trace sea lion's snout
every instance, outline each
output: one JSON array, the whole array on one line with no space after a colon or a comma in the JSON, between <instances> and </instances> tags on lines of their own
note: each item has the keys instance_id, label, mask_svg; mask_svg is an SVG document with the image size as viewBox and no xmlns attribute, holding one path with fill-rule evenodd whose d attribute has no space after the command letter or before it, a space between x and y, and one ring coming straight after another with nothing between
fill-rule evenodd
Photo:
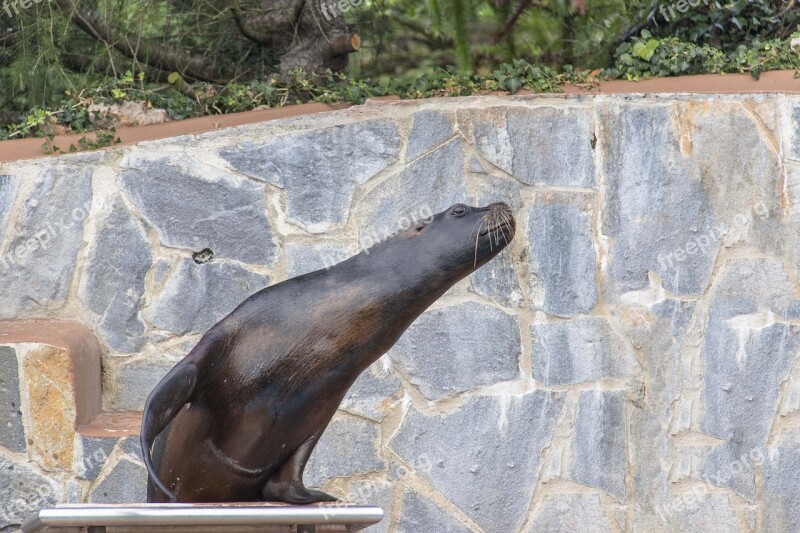
<instances>
[{"instance_id":1,"label":"sea lion's snout","mask_svg":"<svg viewBox=\"0 0 800 533\"><path fill-rule=\"evenodd\" d=\"M515 234L516 224L511 208L505 202L497 202L484 207L473 207L463 204L457 204L441 214L445 217L441 220L447 227L447 238L452 242L452 246L458 247L468 244L468 249L461 248L453 251L452 256L459 257L458 262L466 266L473 271L496 255L510 244Z\"/></svg>"},{"instance_id":2,"label":"sea lion's snout","mask_svg":"<svg viewBox=\"0 0 800 533\"><path fill-rule=\"evenodd\" d=\"M487 207L486 222L480 235L487 235L493 232L498 239L498 243L502 239L507 240L504 244L508 244L514 236L516 228L516 222L511 209L505 202L496 202Z\"/></svg>"}]
</instances>

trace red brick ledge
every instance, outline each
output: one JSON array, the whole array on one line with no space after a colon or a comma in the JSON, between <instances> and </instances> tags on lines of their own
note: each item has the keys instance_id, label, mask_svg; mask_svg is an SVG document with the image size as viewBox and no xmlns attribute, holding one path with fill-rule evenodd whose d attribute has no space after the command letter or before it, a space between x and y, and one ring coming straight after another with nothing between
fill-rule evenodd
<instances>
[{"instance_id":1,"label":"red brick ledge","mask_svg":"<svg viewBox=\"0 0 800 533\"><path fill-rule=\"evenodd\" d=\"M72 379L76 411L75 429L81 435L99 437L138 435L142 416L141 412L102 412L101 350L93 333L80 323L54 320L33 320L13 321L0 321L0 344L31 343L40 343L63 349L69 352L72 363Z\"/></svg>"},{"instance_id":2,"label":"red brick ledge","mask_svg":"<svg viewBox=\"0 0 800 533\"><path fill-rule=\"evenodd\" d=\"M571 95L628 94L756 94L773 93L800 94L800 79L795 78L795 71L772 71L763 73L758 81L748 74L705 75L665 78L655 78L637 82L623 81L604 81L592 84L565 86L563 94ZM311 103L290 106L274 109L263 109L246 112L195 118L145 126L122 128L116 131L122 145L183 135L197 134L236 126L348 108L348 104L332 104ZM39 158L47 156L42 146L46 140L40 138L0 141L0 163ZM56 136L52 143L65 151L87 133ZM378 102L397 100L397 96L373 99ZM531 91L521 91L516 95L532 95ZM541 95L553 97L561 93Z\"/></svg>"}]
</instances>

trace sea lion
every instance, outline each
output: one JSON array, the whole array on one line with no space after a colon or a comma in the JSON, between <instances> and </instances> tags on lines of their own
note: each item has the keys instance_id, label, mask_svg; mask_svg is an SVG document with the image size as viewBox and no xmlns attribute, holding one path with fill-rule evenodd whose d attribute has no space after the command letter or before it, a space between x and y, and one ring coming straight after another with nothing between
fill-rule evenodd
<instances>
[{"instance_id":1,"label":"sea lion","mask_svg":"<svg viewBox=\"0 0 800 533\"><path fill-rule=\"evenodd\" d=\"M148 473L148 502L239 502L274 501L298 504L337 500L330 495L304 487L303 470L314 448L351 385L364 370L390 349L414 320L452 286L498 254L514 237L515 223L511 210L504 202L480 208L459 204L334 266L289 279L255 293L214 326L153 390L146 401L141 433L141 444Z\"/></svg>"}]
</instances>

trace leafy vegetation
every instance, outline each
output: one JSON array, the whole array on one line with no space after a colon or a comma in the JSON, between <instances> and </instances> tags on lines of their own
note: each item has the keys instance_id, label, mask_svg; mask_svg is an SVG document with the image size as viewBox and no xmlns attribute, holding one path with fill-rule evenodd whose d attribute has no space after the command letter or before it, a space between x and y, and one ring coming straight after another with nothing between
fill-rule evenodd
<instances>
[{"instance_id":1,"label":"leafy vegetation","mask_svg":"<svg viewBox=\"0 0 800 533\"><path fill-rule=\"evenodd\" d=\"M284 76L246 83L231 82L224 85L205 83L188 84L179 76L172 77L170 86L143 83L143 74L134 79L130 71L120 79L91 91L85 90L77 94L69 93L60 107L51 109L35 108L20 122L9 124L0 130L0 140L33 136L50 137L59 129L75 133L95 130L93 106L100 104L113 104L128 101L145 103L147 107L165 109L173 120L251 110L260 107L277 107L304 102L347 103L359 104L370 98L396 94L402 98L422 98L438 96L466 96L474 94L501 91L513 93L523 90L538 92L556 92L566 83L588 83L588 72L557 71L549 67L532 65L523 60L517 60L510 64L503 64L489 76L461 74L456 67L437 68L410 83L400 80L388 83L362 78L354 78L342 73L326 72L312 77L302 70L295 70Z\"/></svg>"},{"instance_id":2,"label":"leafy vegetation","mask_svg":"<svg viewBox=\"0 0 800 533\"><path fill-rule=\"evenodd\" d=\"M614 65L604 72L608 77L635 80L642 78L711 73L749 73L757 78L764 71L779 69L800 69L800 54L790 48L790 39L775 39L764 42L755 40L747 45L741 44L728 53L707 44L697 44L683 41L676 37L655 38L646 30L642 30L641 35L621 44L616 51Z\"/></svg>"},{"instance_id":3,"label":"leafy vegetation","mask_svg":"<svg viewBox=\"0 0 800 533\"><path fill-rule=\"evenodd\" d=\"M799 36L800 8L795 0L737 0L702 2L682 13L666 0L348 0L232 0L214 3L207 0L52 0L32 4L30 8L0 8L0 139L36 136L47 138L62 132L86 132L101 128L92 105L142 101L147 107L163 109L174 119L225 113L304 102L363 102L366 98L391 94L406 98L472 94L490 91L558 91L566 83L589 83L598 78L640 79L649 77L707 73L749 73L756 77L770 69L800 69L800 55L791 48L791 39ZM75 149L114 143L114 132L102 131Z\"/></svg>"}]
</instances>

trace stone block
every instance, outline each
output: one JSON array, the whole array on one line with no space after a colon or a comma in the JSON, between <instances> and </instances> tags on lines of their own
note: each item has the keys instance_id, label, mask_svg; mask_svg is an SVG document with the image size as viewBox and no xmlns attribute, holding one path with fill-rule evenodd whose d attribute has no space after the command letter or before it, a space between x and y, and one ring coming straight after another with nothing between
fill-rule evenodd
<instances>
[{"instance_id":1,"label":"stone block","mask_svg":"<svg viewBox=\"0 0 800 533\"><path fill-rule=\"evenodd\" d=\"M235 264L215 262L197 264L190 259L181 259L169 274L162 290L152 297L151 304L144 309L145 318L156 328L169 331L177 335L183 335L189 333L204 333L214 324L226 316L248 297L254 293L266 287L270 283L267 276L254 273Z\"/></svg>"},{"instance_id":2,"label":"stone block","mask_svg":"<svg viewBox=\"0 0 800 533\"><path fill-rule=\"evenodd\" d=\"M94 325L99 335L113 350L124 353L134 353L141 349L145 341L145 327L140 315L145 287L145 278L152 262L150 246L143 228L129 213L120 199L116 198L99 224L99 230L92 246L80 286L80 294L87 306L97 317Z\"/></svg>"},{"instance_id":3,"label":"stone block","mask_svg":"<svg viewBox=\"0 0 800 533\"><path fill-rule=\"evenodd\" d=\"M625 398L624 391L586 391L581 393L579 403L572 446L572 465L570 473L571 478L579 483L602 489L624 503L626 496L627 448L627 428Z\"/></svg>"},{"instance_id":4,"label":"stone block","mask_svg":"<svg viewBox=\"0 0 800 533\"><path fill-rule=\"evenodd\" d=\"M263 189L248 180L208 168L194 169L190 172L162 157L128 156L122 163L123 170L119 178L122 189L138 211L156 231L165 245L197 252L209 247L216 256L253 264L270 265L275 261L276 248L271 225L267 218Z\"/></svg>"},{"instance_id":5,"label":"stone block","mask_svg":"<svg viewBox=\"0 0 800 533\"><path fill-rule=\"evenodd\" d=\"M412 407L388 445L406 464L424 463L419 459L424 457L431 468L419 469L417 473L482 528L488 531L517 531L522 525L541 467L541 452L549 445L563 406L564 394L538 390L526 395L502 397L477 396L467 400L460 408L445 414L423 414Z\"/></svg>"},{"instance_id":6,"label":"stone block","mask_svg":"<svg viewBox=\"0 0 800 533\"><path fill-rule=\"evenodd\" d=\"M387 354L415 386L430 400L436 400L482 386L517 379L519 375L519 358L521 354L519 326L517 318L493 307L472 302L468 302L450 307L428 310L415 321Z\"/></svg>"},{"instance_id":7,"label":"stone block","mask_svg":"<svg viewBox=\"0 0 800 533\"><path fill-rule=\"evenodd\" d=\"M639 373L639 364L632 351L610 326L606 319L599 317L582 317L569 321L531 325L531 330L534 378L549 386L578 384L596 380L629 378Z\"/></svg>"},{"instance_id":8,"label":"stone block","mask_svg":"<svg viewBox=\"0 0 800 533\"><path fill-rule=\"evenodd\" d=\"M291 133L277 137L260 146L249 143L233 148L225 148L220 153L235 169L254 178L285 188L287 216L289 221L311 233L323 233L346 221L356 187L364 183L394 162L399 154L400 140L396 125L390 119L378 119L340 125L303 132Z\"/></svg>"}]
</instances>

